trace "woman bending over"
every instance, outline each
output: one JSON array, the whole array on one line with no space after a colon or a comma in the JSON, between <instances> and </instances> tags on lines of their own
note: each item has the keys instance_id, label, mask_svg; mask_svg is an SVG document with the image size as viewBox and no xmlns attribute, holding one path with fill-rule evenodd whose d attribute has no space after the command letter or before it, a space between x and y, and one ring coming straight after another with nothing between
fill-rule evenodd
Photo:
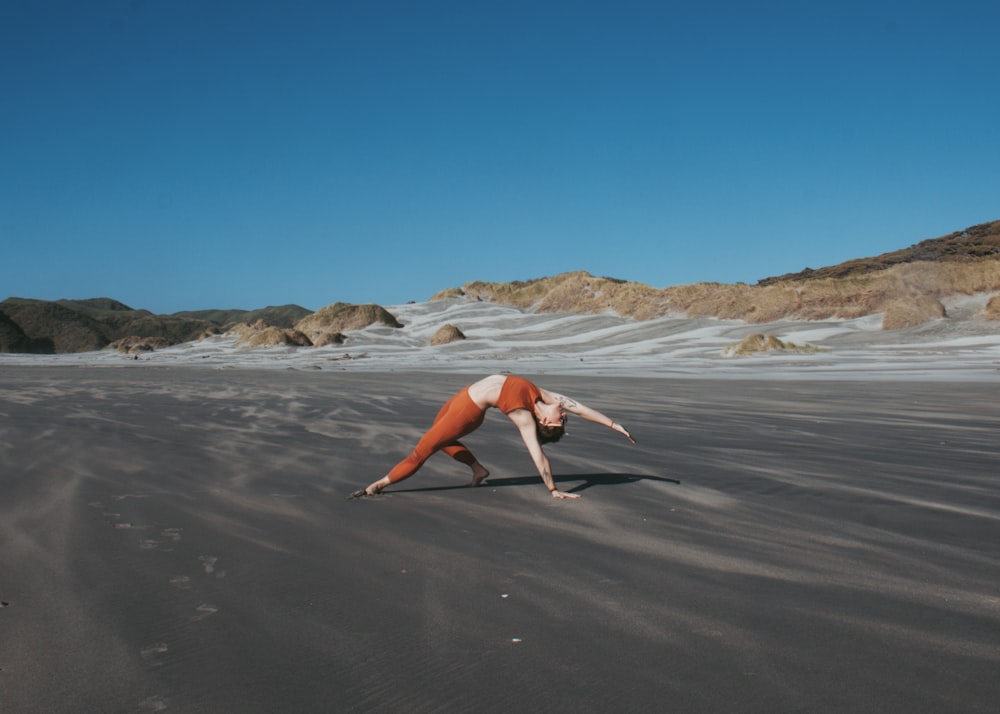
<instances>
[{"instance_id":1,"label":"woman bending over","mask_svg":"<svg viewBox=\"0 0 1000 714\"><path fill-rule=\"evenodd\" d=\"M564 433L567 412L608 427L624 435L632 444L636 443L625 427L599 412L565 396L538 387L526 379L511 375L492 375L476 382L461 390L444 404L431 427L419 441L414 450L385 476L369 485L366 489L355 492L356 497L379 494L385 487L412 476L432 454L442 451L458 461L469 466L472 472L471 486L478 486L489 476L489 472L459 440L477 429L483 422L487 409L495 407L507 416L517 427L540 476L554 498L579 498L579 495L559 491L554 482L549 462L542 449L542 444L558 441Z\"/></svg>"}]
</instances>

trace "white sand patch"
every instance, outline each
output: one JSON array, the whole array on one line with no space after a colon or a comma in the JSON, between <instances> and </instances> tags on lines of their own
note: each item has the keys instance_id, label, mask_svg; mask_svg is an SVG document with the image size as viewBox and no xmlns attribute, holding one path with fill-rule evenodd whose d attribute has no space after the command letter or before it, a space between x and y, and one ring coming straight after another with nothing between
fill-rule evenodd
<instances>
[{"instance_id":1,"label":"white sand patch","mask_svg":"<svg viewBox=\"0 0 1000 714\"><path fill-rule=\"evenodd\" d=\"M346 333L346 343L319 348L279 347L242 348L233 337L223 335L158 350L133 361L111 350L67 355L0 355L0 369L4 364L178 366L182 365L217 369L252 368L370 371L421 371L481 374L506 371L539 374L600 374L624 376L796 379L924 379L1000 381L1000 323L969 317L965 319L943 318L907 330L883 331L880 314L854 320L792 321L753 325L734 320L665 318L641 322L608 313L592 315L540 314L491 303L446 300L387 307L405 325L401 330L378 325ZM816 354L763 354L738 360L723 358L723 347L754 333L772 334L786 341L820 347ZM455 324L468 339L432 348L429 338L445 323ZM975 314L989 295L952 299L952 309Z\"/></svg>"}]
</instances>

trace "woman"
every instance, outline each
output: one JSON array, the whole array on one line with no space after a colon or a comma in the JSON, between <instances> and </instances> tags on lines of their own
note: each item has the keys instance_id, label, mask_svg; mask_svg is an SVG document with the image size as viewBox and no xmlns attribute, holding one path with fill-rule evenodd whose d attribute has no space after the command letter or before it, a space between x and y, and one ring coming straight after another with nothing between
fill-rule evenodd
<instances>
[{"instance_id":1,"label":"woman","mask_svg":"<svg viewBox=\"0 0 1000 714\"><path fill-rule=\"evenodd\" d=\"M566 411L618 431L635 444L635 440L623 426L608 417L565 396L539 388L528 380L512 375L492 375L470 385L452 397L440 410L432 426L420 440L414 450L385 476L352 495L356 497L378 494L386 487L413 475L433 453L443 450L448 455L472 468L471 486L478 486L489 476L489 472L459 440L482 425L487 409L496 407L515 424L544 483L554 498L579 498L579 495L559 491L555 485L548 460L541 448L542 444L558 441L565 432Z\"/></svg>"}]
</instances>

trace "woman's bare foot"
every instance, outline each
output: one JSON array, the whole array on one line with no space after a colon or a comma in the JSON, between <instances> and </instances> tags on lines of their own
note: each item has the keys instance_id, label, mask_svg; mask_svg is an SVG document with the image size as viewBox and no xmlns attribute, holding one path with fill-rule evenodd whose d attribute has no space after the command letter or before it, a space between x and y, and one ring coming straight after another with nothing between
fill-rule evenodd
<instances>
[{"instance_id":1,"label":"woman's bare foot","mask_svg":"<svg viewBox=\"0 0 1000 714\"><path fill-rule=\"evenodd\" d=\"M473 476L470 486L475 487L480 485L488 476L490 472L480 463L478 461L471 465Z\"/></svg>"}]
</instances>

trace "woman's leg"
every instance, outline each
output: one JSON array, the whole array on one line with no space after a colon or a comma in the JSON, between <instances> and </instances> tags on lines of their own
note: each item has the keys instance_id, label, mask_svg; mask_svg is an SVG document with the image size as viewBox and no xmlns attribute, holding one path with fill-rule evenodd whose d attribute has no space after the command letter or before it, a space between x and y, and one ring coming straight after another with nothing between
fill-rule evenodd
<instances>
[{"instance_id":1,"label":"woman's leg","mask_svg":"<svg viewBox=\"0 0 1000 714\"><path fill-rule=\"evenodd\" d=\"M441 448L444 452L456 460L471 467L473 477L470 485L477 486L489 476L489 472L476 458L469 449L460 442L456 441Z\"/></svg>"},{"instance_id":2,"label":"woman's leg","mask_svg":"<svg viewBox=\"0 0 1000 714\"><path fill-rule=\"evenodd\" d=\"M433 424L420 440L412 452L395 466L386 476L372 484L365 490L369 493L376 493L389 484L398 482L414 474L433 453L443 450L457 460L470 466L473 470L473 480L476 485L489 474L469 450L460 443L457 439L472 432L482 424L485 414L472 400L468 395L467 389L464 389L449 400L440 410Z\"/></svg>"}]
</instances>

